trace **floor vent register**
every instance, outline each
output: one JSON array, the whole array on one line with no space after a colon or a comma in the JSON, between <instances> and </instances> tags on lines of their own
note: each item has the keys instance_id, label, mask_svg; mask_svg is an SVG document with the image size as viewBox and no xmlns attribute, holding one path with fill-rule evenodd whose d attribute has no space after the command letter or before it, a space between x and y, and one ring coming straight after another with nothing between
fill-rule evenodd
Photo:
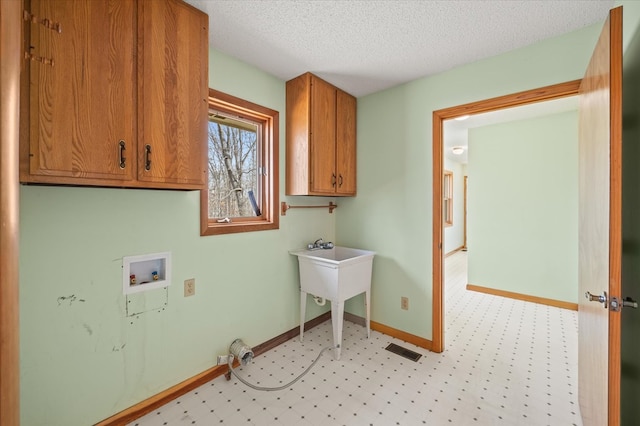
<instances>
[{"instance_id":1,"label":"floor vent register","mask_svg":"<svg viewBox=\"0 0 640 426\"><path fill-rule=\"evenodd\" d=\"M385 349L391 352L413 361L416 362L423 356L418 353L395 344L391 343Z\"/></svg>"}]
</instances>

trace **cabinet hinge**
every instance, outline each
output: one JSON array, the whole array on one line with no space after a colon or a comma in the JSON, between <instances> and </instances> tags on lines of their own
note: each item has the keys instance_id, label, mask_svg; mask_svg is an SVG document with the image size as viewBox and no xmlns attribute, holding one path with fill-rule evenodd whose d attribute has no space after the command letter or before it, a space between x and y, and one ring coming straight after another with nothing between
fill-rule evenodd
<instances>
[{"instance_id":1,"label":"cabinet hinge","mask_svg":"<svg viewBox=\"0 0 640 426\"><path fill-rule=\"evenodd\" d=\"M24 52L24 58L28 60L39 62L40 62L45 65L49 65L53 67L55 65L54 60L53 58L47 58L40 56L38 56L29 52Z\"/></svg>"},{"instance_id":2,"label":"cabinet hinge","mask_svg":"<svg viewBox=\"0 0 640 426\"><path fill-rule=\"evenodd\" d=\"M33 23L43 25L44 27L57 32L58 33L62 33L62 30L60 22L54 22L47 18L41 18L25 10L23 12L23 18L25 21L29 21Z\"/></svg>"}]
</instances>

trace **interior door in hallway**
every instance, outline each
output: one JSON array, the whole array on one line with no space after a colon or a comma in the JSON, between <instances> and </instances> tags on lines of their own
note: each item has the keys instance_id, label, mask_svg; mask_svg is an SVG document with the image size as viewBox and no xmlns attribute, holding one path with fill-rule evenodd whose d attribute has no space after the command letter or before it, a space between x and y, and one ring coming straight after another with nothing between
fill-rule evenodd
<instances>
[{"instance_id":1,"label":"interior door in hallway","mask_svg":"<svg viewBox=\"0 0 640 426\"><path fill-rule=\"evenodd\" d=\"M579 397L584 426L620 425L620 313L610 309L612 297L620 297L621 267L621 195L622 119L622 8L616 8L611 11L599 38L580 87L579 128L579 283L581 295L579 310Z\"/></svg>"}]
</instances>

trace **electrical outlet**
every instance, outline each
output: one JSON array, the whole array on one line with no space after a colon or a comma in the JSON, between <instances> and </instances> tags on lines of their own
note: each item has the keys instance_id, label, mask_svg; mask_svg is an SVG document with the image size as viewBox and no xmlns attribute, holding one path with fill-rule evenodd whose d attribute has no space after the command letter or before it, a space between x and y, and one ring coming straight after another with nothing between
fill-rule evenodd
<instances>
[{"instance_id":1,"label":"electrical outlet","mask_svg":"<svg viewBox=\"0 0 640 426\"><path fill-rule=\"evenodd\" d=\"M227 365L228 363L228 355L221 355L217 356L217 365Z\"/></svg>"},{"instance_id":2,"label":"electrical outlet","mask_svg":"<svg viewBox=\"0 0 640 426\"><path fill-rule=\"evenodd\" d=\"M184 297L192 296L195 295L195 280L193 277L192 279L188 279L184 281Z\"/></svg>"},{"instance_id":3,"label":"electrical outlet","mask_svg":"<svg viewBox=\"0 0 640 426\"><path fill-rule=\"evenodd\" d=\"M410 309L409 308L409 301L408 297L401 297L401 309L406 310Z\"/></svg>"}]
</instances>

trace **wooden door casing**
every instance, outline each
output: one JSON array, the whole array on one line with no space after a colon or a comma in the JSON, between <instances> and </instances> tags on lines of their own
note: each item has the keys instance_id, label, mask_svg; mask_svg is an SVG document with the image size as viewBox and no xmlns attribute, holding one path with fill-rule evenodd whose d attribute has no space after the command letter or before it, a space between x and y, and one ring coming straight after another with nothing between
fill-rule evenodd
<instances>
[{"instance_id":1,"label":"wooden door casing","mask_svg":"<svg viewBox=\"0 0 640 426\"><path fill-rule=\"evenodd\" d=\"M622 8L612 10L603 28L580 88L579 147L579 286L581 295L587 292L599 295L607 291L607 298L620 297L621 251L621 181L622 87ZM620 313L606 309L601 303L589 301L581 296L579 306L579 394L580 408L585 426L619 425L620 350Z\"/></svg>"},{"instance_id":2,"label":"wooden door casing","mask_svg":"<svg viewBox=\"0 0 640 426\"><path fill-rule=\"evenodd\" d=\"M0 52L2 52L2 65L0 69L0 147L0 221L3 225L0 229L0 393L0 423L4 426L15 426L20 424L20 389L19 300L19 268L20 212L18 172L18 139L19 131L21 62L23 58L23 50L21 33L23 6L21 1L0 1Z\"/></svg>"},{"instance_id":3,"label":"wooden door casing","mask_svg":"<svg viewBox=\"0 0 640 426\"><path fill-rule=\"evenodd\" d=\"M433 307L432 322L432 352L441 352L445 349L444 334L444 308L443 265L444 255L442 250L443 244L443 165L444 161L443 122L460 116L483 113L571 96L577 95L579 89L580 79L515 93L434 111L432 115L433 124L432 131L432 156L433 160L432 189L432 236L432 280L433 284L432 293Z\"/></svg>"}]
</instances>

